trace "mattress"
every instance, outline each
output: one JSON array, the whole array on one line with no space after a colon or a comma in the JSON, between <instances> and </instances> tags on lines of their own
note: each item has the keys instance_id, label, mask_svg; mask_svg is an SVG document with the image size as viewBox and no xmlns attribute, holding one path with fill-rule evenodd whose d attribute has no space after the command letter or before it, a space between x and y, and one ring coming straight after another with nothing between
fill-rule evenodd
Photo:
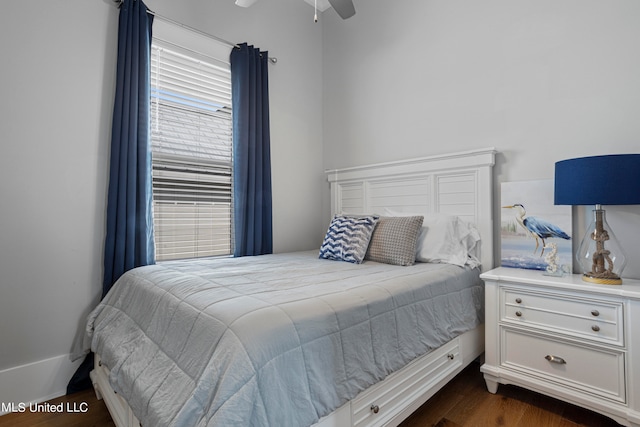
<instances>
[{"instance_id":1,"label":"mattress","mask_svg":"<svg viewBox=\"0 0 640 427\"><path fill-rule=\"evenodd\" d=\"M395 266L368 261L360 265L319 259L316 251L251 257L170 262L138 268L125 273L89 317L87 328L92 348L110 371L110 382L115 391L125 398L142 425L167 426L308 426L414 359L442 345L456 336L481 324L483 320L484 289L478 270L445 264L418 263L410 267Z\"/></svg>"}]
</instances>

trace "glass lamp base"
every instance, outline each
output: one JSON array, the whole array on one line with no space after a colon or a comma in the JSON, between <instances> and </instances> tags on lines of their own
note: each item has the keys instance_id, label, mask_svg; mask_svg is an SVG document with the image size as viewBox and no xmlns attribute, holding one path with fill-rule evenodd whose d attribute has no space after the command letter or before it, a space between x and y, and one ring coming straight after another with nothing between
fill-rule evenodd
<instances>
[{"instance_id":1,"label":"glass lamp base","mask_svg":"<svg viewBox=\"0 0 640 427\"><path fill-rule=\"evenodd\" d=\"M593 212L593 218L589 226L576 255L576 257L581 266L584 273L583 280L590 283L619 285L622 284L621 274L626 264L626 257L613 232L607 223L605 213L598 205Z\"/></svg>"},{"instance_id":2,"label":"glass lamp base","mask_svg":"<svg viewBox=\"0 0 640 427\"><path fill-rule=\"evenodd\" d=\"M583 273L582 280L587 282L599 284L614 285L622 285L622 279L614 274L612 274L608 277L597 277L590 273Z\"/></svg>"}]
</instances>

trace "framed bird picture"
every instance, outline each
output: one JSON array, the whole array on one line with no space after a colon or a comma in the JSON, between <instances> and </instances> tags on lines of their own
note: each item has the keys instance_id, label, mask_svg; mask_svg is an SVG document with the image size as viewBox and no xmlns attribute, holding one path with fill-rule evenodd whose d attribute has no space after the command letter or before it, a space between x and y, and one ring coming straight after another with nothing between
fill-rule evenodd
<instances>
[{"instance_id":1,"label":"framed bird picture","mask_svg":"<svg viewBox=\"0 0 640 427\"><path fill-rule=\"evenodd\" d=\"M506 267L540 270L551 275L559 275L572 272L572 225L571 206L554 205L554 184L552 179L544 180L505 182L501 184L501 266Z\"/></svg>"}]
</instances>

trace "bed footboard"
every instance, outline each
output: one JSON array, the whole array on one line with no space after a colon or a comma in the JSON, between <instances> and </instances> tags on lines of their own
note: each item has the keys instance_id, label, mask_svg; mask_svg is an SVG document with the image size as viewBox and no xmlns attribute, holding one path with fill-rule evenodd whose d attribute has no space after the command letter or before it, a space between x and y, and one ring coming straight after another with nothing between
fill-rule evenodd
<instances>
[{"instance_id":1,"label":"bed footboard","mask_svg":"<svg viewBox=\"0 0 640 427\"><path fill-rule=\"evenodd\" d=\"M484 324L463 334L437 349L419 358L379 383L362 392L354 399L319 421L314 427L351 427L396 426L416 410L484 351ZM96 354L94 370L90 374L98 399L103 399L117 427L140 427L141 425L125 400L114 391L109 384L107 368L101 364L100 356Z\"/></svg>"}]
</instances>

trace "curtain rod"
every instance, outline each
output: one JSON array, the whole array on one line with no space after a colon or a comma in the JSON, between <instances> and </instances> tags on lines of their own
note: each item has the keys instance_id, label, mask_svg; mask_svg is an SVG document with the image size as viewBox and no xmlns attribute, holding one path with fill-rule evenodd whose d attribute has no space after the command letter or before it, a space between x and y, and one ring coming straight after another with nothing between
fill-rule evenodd
<instances>
[{"instance_id":1,"label":"curtain rod","mask_svg":"<svg viewBox=\"0 0 640 427\"><path fill-rule=\"evenodd\" d=\"M237 44L229 41L202 31L161 15L151 10L147 9L147 13L151 15L168 23L175 25L204 36L215 40L234 48L239 48L241 47ZM123 0L113 0L118 8L123 4ZM268 60L273 64L277 63L277 58L273 57L269 57Z\"/></svg>"}]
</instances>

